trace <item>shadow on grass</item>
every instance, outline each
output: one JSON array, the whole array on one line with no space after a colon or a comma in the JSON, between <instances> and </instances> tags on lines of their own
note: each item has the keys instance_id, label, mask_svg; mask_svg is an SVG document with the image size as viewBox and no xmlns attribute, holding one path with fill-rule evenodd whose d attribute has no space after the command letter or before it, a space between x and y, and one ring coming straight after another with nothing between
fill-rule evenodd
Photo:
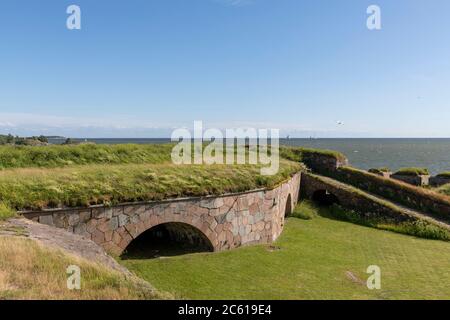
<instances>
[{"instance_id":1,"label":"shadow on grass","mask_svg":"<svg viewBox=\"0 0 450 320\"><path fill-rule=\"evenodd\" d=\"M210 252L202 248L189 247L182 244L183 243L169 242L164 243L160 242L161 243L142 243L138 245L134 245L129 247L121 257L122 260L144 260L165 258L185 255L189 254L205 252Z\"/></svg>"},{"instance_id":2,"label":"shadow on grass","mask_svg":"<svg viewBox=\"0 0 450 320\"><path fill-rule=\"evenodd\" d=\"M193 238L195 234L190 234L190 237L176 237L167 229L165 225L160 225L143 233L137 238L131 242L121 257L123 260L158 259L158 258L171 257L204 252L211 252L212 248L200 234L198 234L197 238ZM186 231L186 226L183 230L178 227L179 235Z\"/></svg>"}]
</instances>

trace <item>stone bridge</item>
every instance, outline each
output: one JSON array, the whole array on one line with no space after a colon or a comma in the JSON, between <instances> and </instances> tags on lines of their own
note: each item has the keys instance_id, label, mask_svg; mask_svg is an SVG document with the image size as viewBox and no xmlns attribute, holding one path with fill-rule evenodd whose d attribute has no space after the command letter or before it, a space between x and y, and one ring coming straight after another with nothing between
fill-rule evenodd
<instances>
[{"instance_id":1,"label":"stone bridge","mask_svg":"<svg viewBox=\"0 0 450 320\"><path fill-rule=\"evenodd\" d=\"M132 241L148 231L160 226L164 226L170 237L180 241L201 245L211 251L219 251L235 248L243 245L269 243L277 239L283 229L285 217L291 213L298 200L301 176L299 172L289 180L271 190L264 189L219 196L177 199L154 202L120 204L112 207L96 206L85 208L59 209L34 212L22 212L23 216L34 221L60 228L82 235L105 248L108 252L119 255L125 251Z\"/></svg>"}]
</instances>

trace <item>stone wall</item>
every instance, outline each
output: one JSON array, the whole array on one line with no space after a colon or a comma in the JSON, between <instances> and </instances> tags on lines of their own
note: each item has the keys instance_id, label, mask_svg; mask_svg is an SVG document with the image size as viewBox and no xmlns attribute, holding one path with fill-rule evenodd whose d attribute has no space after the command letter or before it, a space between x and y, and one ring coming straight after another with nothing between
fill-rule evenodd
<instances>
[{"instance_id":1,"label":"stone wall","mask_svg":"<svg viewBox=\"0 0 450 320\"><path fill-rule=\"evenodd\" d=\"M416 186L425 186L429 185L429 181L430 177L429 175L420 175L416 176L408 175L396 174L394 174L389 177L393 179L397 180Z\"/></svg>"},{"instance_id":2,"label":"stone wall","mask_svg":"<svg viewBox=\"0 0 450 320\"><path fill-rule=\"evenodd\" d=\"M337 198L338 204L346 208L353 210L366 218L382 219L387 221L396 223L416 220L416 217L410 214L407 209L393 208L377 198L361 192L359 192L354 188L329 178L307 173L303 173L301 180L301 194L302 198L313 199L314 193L324 191L324 190L333 195Z\"/></svg>"},{"instance_id":3,"label":"stone wall","mask_svg":"<svg viewBox=\"0 0 450 320\"><path fill-rule=\"evenodd\" d=\"M318 152L310 152L304 151L302 154L302 162L309 168L313 171L324 175L328 175L334 172L337 168L348 165L348 159L344 156L340 154L336 154L336 155Z\"/></svg>"},{"instance_id":4,"label":"stone wall","mask_svg":"<svg viewBox=\"0 0 450 320\"><path fill-rule=\"evenodd\" d=\"M269 243L277 239L283 230L287 200L291 201L289 208L293 209L298 200L301 175L299 172L289 180L272 190L256 190L242 193L211 197L177 199L155 202L124 204L112 207L97 206L88 208L63 209L33 212L21 212L25 217L41 223L65 229L90 239L102 246L109 252L120 255L134 239L144 232L158 225L175 222L189 225L199 230L209 241L214 251L219 251L235 248L243 245Z\"/></svg>"},{"instance_id":5,"label":"stone wall","mask_svg":"<svg viewBox=\"0 0 450 320\"><path fill-rule=\"evenodd\" d=\"M446 184L450 184L450 177L446 177L434 176L435 177L431 177L429 181L431 186L435 187L439 187L444 185Z\"/></svg>"},{"instance_id":6,"label":"stone wall","mask_svg":"<svg viewBox=\"0 0 450 320\"><path fill-rule=\"evenodd\" d=\"M450 197L438 193L434 191L412 185L411 184L421 185L428 183L428 177L417 179L408 177L408 183L401 181L390 178L380 176L348 166L348 160L344 158L316 152L309 155L305 164L315 173L329 177L384 198L412 209L417 210L434 218L448 222L450 222Z\"/></svg>"},{"instance_id":7,"label":"stone wall","mask_svg":"<svg viewBox=\"0 0 450 320\"><path fill-rule=\"evenodd\" d=\"M420 211L431 216L445 221L450 222L450 197L438 193L431 190L413 186L393 179L388 179L353 168L343 167L335 171L332 177L343 182L354 186L368 192L378 195L395 202Z\"/></svg>"}]
</instances>

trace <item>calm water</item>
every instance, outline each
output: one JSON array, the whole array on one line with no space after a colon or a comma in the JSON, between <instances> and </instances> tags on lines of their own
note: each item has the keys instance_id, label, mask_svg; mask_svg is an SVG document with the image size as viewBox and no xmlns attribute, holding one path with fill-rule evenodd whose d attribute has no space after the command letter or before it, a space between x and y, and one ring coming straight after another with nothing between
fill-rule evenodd
<instances>
[{"instance_id":1,"label":"calm water","mask_svg":"<svg viewBox=\"0 0 450 320\"><path fill-rule=\"evenodd\" d=\"M363 169L367 169L379 167L388 167L394 170L404 167L426 167L434 174L446 171L450 171L450 139L318 139L314 140L300 139L295 139L287 141L282 141L286 144L292 145L335 150L340 151L346 155L353 166Z\"/></svg>"},{"instance_id":2,"label":"calm water","mask_svg":"<svg viewBox=\"0 0 450 320\"><path fill-rule=\"evenodd\" d=\"M296 146L335 150L342 152L349 158L351 164L356 167L363 169L367 169L377 167L388 167L394 170L404 167L416 166L429 168L434 174L446 171L450 171L450 138L448 139L298 139L282 140L281 144ZM86 139L100 144L109 144L132 143L144 144L151 143L166 143L170 141L169 139Z\"/></svg>"}]
</instances>

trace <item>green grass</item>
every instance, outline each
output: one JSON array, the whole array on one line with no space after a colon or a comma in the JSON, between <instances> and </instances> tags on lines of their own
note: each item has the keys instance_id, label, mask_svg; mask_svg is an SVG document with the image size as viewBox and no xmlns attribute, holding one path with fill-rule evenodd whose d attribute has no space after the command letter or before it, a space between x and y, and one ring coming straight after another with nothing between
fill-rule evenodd
<instances>
[{"instance_id":1,"label":"green grass","mask_svg":"<svg viewBox=\"0 0 450 320\"><path fill-rule=\"evenodd\" d=\"M310 202L308 201L302 201L294 208L293 212L290 217L306 220L310 220L316 217L318 217L317 216L319 212L319 208L315 206Z\"/></svg>"},{"instance_id":2,"label":"green grass","mask_svg":"<svg viewBox=\"0 0 450 320\"><path fill-rule=\"evenodd\" d=\"M174 293L177 297L197 299L450 299L450 243L433 240L427 240L357 225L320 216L315 212L313 219L307 220L289 217L282 235L274 245L265 245L246 247L231 251L211 254L194 254L176 257L150 260L126 260L121 262L127 267L159 289ZM382 269L381 290L368 290L365 284L368 277L366 270L369 265L377 265Z\"/></svg>"},{"instance_id":3,"label":"green grass","mask_svg":"<svg viewBox=\"0 0 450 320\"><path fill-rule=\"evenodd\" d=\"M450 172L445 172L438 174L437 177L448 178L450 178Z\"/></svg>"},{"instance_id":4,"label":"green grass","mask_svg":"<svg viewBox=\"0 0 450 320\"><path fill-rule=\"evenodd\" d=\"M428 169L426 168L416 168L412 167L410 168L403 168L399 170L394 174L398 175L415 176L424 175L428 175L430 174Z\"/></svg>"},{"instance_id":5,"label":"green grass","mask_svg":"<svg viewBox=\"0 0 450 320\"><path fill-rule=\"evenodd\" d=\"M172 149L175 144L144 144L140 145L132 144L108 145L85 144L77 145L22 146L0 146L0 169L17 168L28 168L32 167L45 168L49 168L64 167L76 165L101 164L153 164L170 163ZM280 146L280 156L285 159L297 162L301 162L302 160L311 156L318 155L333 157L339 159L345 159L344 155L335 151Z\"/></svg>"},{"instance_id":6,"label":"green grass","mask_svg":"<svg viewBox=\"0 0 450 320\"><path fill-rule=\"evenodd\" d=\"M16 215L16 211L12 209L6 205L4 203L0 202L0 221L8 219L13 217Z\"/></svg>"},{"instance_id":7,"label":"green grass","mask_svg":"<svg viewBox=\"0 0 450 320\"><path fill-rule=\"evenodd\" d=\"M450 196L450 184L447 184L437 189L438 192L445 195Z\"/></svg>"},{"instance_id":8,"label":"green grass","mask_svg":"<svg viewBox=\"0 0 450 320\"><path fill-rule=\"evenodd\" d=\"M74 207L101 204L111 205L123 202L147 201L186 196L200 196L245 191L258 188L272 188L303 168L300 164L283 160L278 174L271 176L261 176L260 171L262 165L208 165L202 166L188 165L176 166L172 164L171 155L174 144L126 145L106 145L85 144L81 145L56 145L35 147L27 146L0 146L0 220L10 217L14 210L36 210L60 207Z\"/></svg>"},{"instance_id":9,"label":"green grass","mask_svg":"<svg viewBox=\"0 0 450 320\"><path fill-rule=\"evenodd\" d=\"M42 246L38 243L28 239L21 238L15 237L0 237L0 299L51 300L57 299L66 300L78 299L101 300L171 299L171 295L156 291L147 284L100 265L62 251ZM81 270L81 290L68 290L67 285L67 279L66 268L71 265L78 265Z\"/></svg>"},{"instance_id":10,"label":"green grass","mask_svg":"<svg viewBox=\"0 0 450 320\"><path fill-rule=\"evenodd\" d=\"M379 174L384 173L391 172L391 170L390 169L386 167L381 167L383 168L373 168L368 170L369 173Z\"/></svg>"},{"instance_id":11,"label":"green grass","mask_svg":"<svg viewBox=\"0 0 450 320\"><path fill-rule=\"evenodd\" d=\"M345 209L336 204L329 208L315 208L321 216L332 218L357 224L382 230L387 230L399 233L418 237L422 238L446 241L450 241L450 231L439 226L431 223L425 220L420 220L404 222L397 222L381 217L373 218L366 217L360 213L351 210ZM309 204L302 204L302 207L306 207L306 211L314 211L314 207Z\"/></svg>"},{"instance_id":12,"label":"green grass","mask_svg":"<svg viewBox=\"0 0 450 320\"><path fill-rule=\"evenodd\" d=\"M259 165L213 165L207 166L160 164L93 165L50 169L40 168L13 169L0 171L0 198L5 206L18 210L36 210L48 208L73 207L101 204L111 205L124 202L149 201L188 196L202 196L244 191L261 188L271 188L290 177L301 169L301 165L287 160L281 160L278 174L271 176L261 176Z\"/></svg>"},{"instance_id":13,"label":"green grass","mask_svg":"<svg viewBox=\"0 0 450 320\"><path fill-rule=\"evenodd\" d=\"M136 164L147 163L157 164L162 163L167 163L171 161L171 152L173 145L169 144L133 145L134 144L114 145L105 145L86 144L82 145L62 145L40 146L0 146L0 169L13 168L43 167L47 168L64 167L74 165L103 164L127 164L132 163Z\"/></svg>"},{"instance_id":14,"label":"green grass","mask_svg":"<svg viewBox=\"0 0 450 320\"><path fill-rule=\"evenodd\" d=\"M334 158L338 160L344 160L347 158L343 154L337 151L307 148L298 147L280 146L280 156L284 158L292 161L301 162L307 161L308 158L318 156L324 156Z\"/></svg>"}]
</instances>

